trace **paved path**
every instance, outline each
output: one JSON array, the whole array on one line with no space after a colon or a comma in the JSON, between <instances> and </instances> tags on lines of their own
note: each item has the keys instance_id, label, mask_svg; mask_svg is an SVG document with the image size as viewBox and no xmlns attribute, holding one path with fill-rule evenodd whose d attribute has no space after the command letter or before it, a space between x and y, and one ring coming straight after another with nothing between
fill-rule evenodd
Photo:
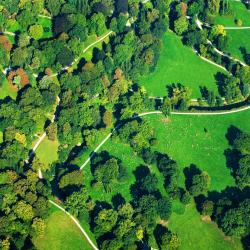
<instances>
[{"instance_id":1,"label":"paved path","mask_svg":"<svg viewBox=\"0 0 250 250\"><path fill-rule=\"evenodd\" d=\"M73 221L80 230L88 242L94 250L98 250L98 249L93 242L89 237L85 230L83 228L75 217L68 212L62 207L53 201L51 200L49 200L50 203L59 209L67 214Z\"/></svg>"},{"instance_id":2,"label":"paved path","mask_svg":"<svg viewBox=\"0 0 250 250\"><path fill-rule=\"evenodd\" d=\"M250 105L248 106L237 109L225 111L204 112L171 112L172 115L176 115L195 116L212 116L225 115L241 112L250 109ZM88 164L95 154L106 142L112 135L115 131L121 127L124 123L119 123L105 138L94 150L85 162L80 166L80 170L81 170ZM137 115L131 118L132 120L137 118L150 115L161 114L163 113L160 111L151 111L149 112L145 112Z\"/></svg>"}]
</instances>

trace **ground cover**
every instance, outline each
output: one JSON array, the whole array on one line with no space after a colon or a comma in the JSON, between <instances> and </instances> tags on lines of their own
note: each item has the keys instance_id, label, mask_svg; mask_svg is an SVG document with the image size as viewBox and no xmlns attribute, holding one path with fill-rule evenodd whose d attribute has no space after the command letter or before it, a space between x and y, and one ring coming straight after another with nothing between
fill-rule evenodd
<instances>
[{"instance_id":1,"label":"ground cover","mask_svg":"<svg viewBox=\"0 0 250 250\"><path fill-rule=\"evenodd\" d=\"M50 38L53 37L52 26L52 21L51 19L39 16L38 19L37 23L43 26L44 32L42 39Z\"/></svg>"},{"instance_id":2,"label":"ground cover","mask_svg":"<svg viewBox=\"0 0 250 250\"><path fill-rule=\"evenodd\" d=\"M144 76L139 79L139 84L144 86L149 94L153 96L161 96L166 95L166 86L175 83L180 83L192 89L192 94L193 98L197 98L201 96L199 86L206 86L209 90L214 90L217 95L217 88L216 81L214 76L219 72L226 73L221 69L204 61L195 54L192 49L182 44L181 38L173 33L167 32L163 39L163 46L161 54L156 68L154 72L145 76Z\"/></svg>"},{"instance_id":3,"label":"ground cover","mask_svg":"<svg viewBox=\"0 0 250 250\"><path fill-rule=\"evenodd\" d=\"M237 26L235 22L236 19L240 19L242 22L242 26L250 26L250 13L249 11L243 3L239 1L235 1L231 0L230 2L229 0L232 9L233 11L233 13L229 15L219 15L214 19L215 24L221 24L225 26L232 27Z\"/></svg>"},{"instance_id":4,"label":"ground cover","mask_svg":"<svg viewBox=\"0 0 250 250\"><path fill-rule=\"evenodd\" d=\"M169 221L168 226L172 231L177 233L181 239L181 243L180 250L191 250L196 249L203 250L230 250L239 250L243 248L239 240L234 238L226 237L214 222L204 220L197 211L194 203L189 204L191 205L186 206L184 213L182 214L173 213Z\"/></svg>"},{"instance_id":5,"label":"ground cover","mask_svg":"<svg viewBox=\"0 0 250 250\"><path fill-rule=\"evenodd\" d=\"M57 140L56 141L52 141L50 140L46 137L41 143L37 149L36 154L37 156L41 161L43 163L47 166L49 165L58 159L58 148L59 144Z\"/></svg>"},{"instance_id":6,"label":"ground cover","mask_svg":"<svg viewBox=\"0 0 250 250\"><path fill-rule=\"evenodd\" d=\"M250 132L250 125L247 121L250 114L249 110L244 112L220 116L174 116L167 122L162 115L154 115L145 117L155 129L158 140L155 150L166 153L177 162L181 169L195 163L201 169L208 172L211 177L211 183L210 190L222 190L228 186L233 186L234 182L226 163L225 151L229 146L228 141L225 136L230 126L235 126L246 132ZM189 250L194 248L203 250L208 249L242 249L241 243L238 239L227 237L218 228L215 223L205 220L198 213L193 203L186 207L178 202L174 202L173 207L173 213L168 223L169 227L179 235L182 243L181 249ZM136 167L144 163L132 150L129 145L121 143L117 139L113 138L103 145L100 151L104 150L108 151L111 155L118 157L128 169L129 177L126 183L117 184L114 189L110 194L106 194L101 187L91 187L92 180L89 163L84 169L85 182L92 198L95 200L111 201L114 194L119 193L127 200L131 199L129 187L135 180L133 173ZM159 180L159 188L164 194L163 181L161 175L155 166L151 166L151 171L155 173ZM180 185L184 186L184 174L180 179Z\"/></svg>"},{"instance_id":7,"label":"ground cover","mask_svg":"<svg viewBox=\"0 0 250 250\"><path fill-rule=\"evenodd\" d=\"M245 61L245 57L244 57L246 53L249 54L250 52L250 39L249 41L250 33L250 29L246 29L248 30L227 30L227 33L230 38L228 47L226 50L226 52L230 53L232 56L243 61ZM249 18L250 20L250 15Z\"/></svg>"},{"instance_id":8,"label":"ground cover","mask_svg":"<svg viewBox=\"0 0 250 250\"><path fill-rule=\"evenodd\" d=\"M10 89L9 84L7 80L4 80L1 87L0 88L0 100L5 98L5 97L9 96L13 99L15 99L17 94L16 92Z\"/></svg>"},{"instance_id":9,"label":"ground cover","mask_svg":"<svg viewBox=\"0 0 250 250\"><path fill-rule=\"evenodd\" d=\"M59 250L57 249L64 250L74 249L85 250L91 250L92 248L84 237L79 229L70 218L70 217L63 212L56 209L52 209L51 213L46 221L46 225L45 236L41 237L35 239L35 245L38 250L48 250L46 249L55 250Z\"/></svg>"}]
</instances>

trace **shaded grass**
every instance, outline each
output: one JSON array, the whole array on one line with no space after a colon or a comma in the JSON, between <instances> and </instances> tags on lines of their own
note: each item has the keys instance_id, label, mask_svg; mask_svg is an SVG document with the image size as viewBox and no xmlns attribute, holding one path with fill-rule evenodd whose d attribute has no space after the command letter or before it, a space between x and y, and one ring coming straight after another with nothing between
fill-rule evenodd
<instances>
[{"instance_id":1,"label":"shaded grass","mask_svg":"<svg viewBox=\"0 0 250 250\"><path fill-rule=\"evenodd\" d=\"M172 231L177 233L181 240L181 245L179 249L182 250L191 250L196 249L203 250L201 249L208 250L218 250L233 249L238 250L242 249L242 244L241 246L240 240L227 237L225 237L222 231L218 229L217 225L213 222L206 222L202 220L193 203L189 204L191 205L186 206L184 214L179 214L173 213L169 221L169 227Z\"/></svg>"},{"instance_id":2,"label":"shaded grass","mask_svg":"<svg viewBox=\"0 0 250 250\"><path fill-rule=\"evenodd\" d=\"M228 36L230 37L229 44L229 45L226 51L232 55L236 58L241 60L244 61L244 52L243 54L241 50L243 47L243 51L245 49L248 54L250 53L250 29L246 30L227 30ZM249 18L250 20L250 15Z\"/></svg>"},{"instance_id":3,"label":"shaded grass","mask_svg":"<svg viewBox=\"0 0 250 250\"><path fill-rule=\"evenodd\" d=\"M46 220L46 228L45 235L42 237L36 238L34 242L37 249L40 250L48 250L46 249L55 250L68 250L72 249L87 250L91 250L92 248L84 237L79 229L69 217L63 211L54 210Z\"/></svg>"},{"instance_id":4,"label":"shaded grass","mask_svg":"<svg viewBox=\"0 0 250 250\"><path fill-rule=\"evenodd\" d=\"M47 18L41 17L38 16L38 20L37 23L43 26L44 32L42 39L50 38L53 37L52 26L52 20ZM49 31L46 31L47 30Z\"/></svg>"},{"instance_id":5,"label":"shaded grass","mask_svg":"<svg viewBox=\"0 0 250 250\"><path fill-rule=\"evenodd\" d=\"M163 116L149 116L145 118L150 122L151 126L155 128L157 132L158 145L154 149L167 153L170 157L177 161L178 165L183 169L191 164L195 164L201 169L208 172L211 177L211 181L210 190L215 190L219 191L225 188L225 187L234 185L234 180L230 173L230 170L227 168L226 159L224 152L229 146L228 141L225 136L229 127L233 125L247 132L250 132L250 125L249 120L250 110L243 112L219 116L172 116L169 124L163 121ZM184 186L184 176L183 173L179 183Z\"/></svg>"},{"instance_id":6,"label":"shaded grass","mask_svg":"<svg viewBox=\"0 0 250 250\"><path fill-rule=\"evenodd\" d=\"M231 0L233 1L229 1L232 9L233 11L232 15L221 15L223 16L218 15L214 20L215 24L221 24L225 26L232 27L237 26L235 22L236 19L241 19L242 21L242 26L250 26L250 13L242 2L235 1Z\"/></svg>"},{"instance_id":7,"label":"shaded grass","mask_svg":"<svg viewBox=\"0 0 250 250\"><path fill-rule=\"evenodd\" d=\"M59 144L58 141L51 141L46 137L41 143L38 148L36 152L37 157L41 160L41 162L45 164L47 166L49 165L58 159L58 148Z\"/></svg>"},{"instance_id":8,"label":"shaded grass","mask_svg":"<svg viewBox=\"0 0 250 250\"><path fill-rule=\"evenodd\" d=\"M216 73L220 72L225 73L222 69L208 63L199 58L192 50L192 49L182 44L181 38L177 36L173 33L167 32L163 38L163 46L161 54L158 63L154 72L150 74L139 79L139 84L144 86L150 95L155 96L162 96L166 95L167 85L171 85L174 83L180 83L185 86L189 87L192 91L192 97L197 98L201 96L199 86L205 86L209 89L215 91L216 95L218 93L217 88L216 81L214 77Z\"/></svg>"}]
</instances>

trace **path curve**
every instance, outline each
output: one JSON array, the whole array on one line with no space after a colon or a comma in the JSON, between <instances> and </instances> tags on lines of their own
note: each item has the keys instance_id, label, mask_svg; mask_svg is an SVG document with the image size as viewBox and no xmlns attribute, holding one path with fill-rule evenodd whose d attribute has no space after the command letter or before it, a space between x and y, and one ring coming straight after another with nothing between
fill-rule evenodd
<instances>
[{"instance_id":1,"label":"path curve","mask_svg":"<svg viewBox=\"0 0 250 250\"><path fill-rule=\"evenodd\" d=\"M241 112L250 109L250 105L248 106L242 107L238 109L231 110L225 111L205 112L171 112L172 115L177 115L196 116L204 116L225 115ZM119 124L105 137L105 138L92 152L91 154L85 162L80 166L80 170L81 170L88 164L95 154L106 142L112 135L113 133L123 125L124 125L124 122L123 122ZM131 120L133 120L137 118L149 115L162 114L162 112L160 111L149 111L151 112L146 112L136 115L131 118Z\"/></svg>"},{"instance_id":2,"label":"path curve","mask_svg":"<svg viewBox=\"0 0 250 250\"><path fill-rule=\"evenodd\" d=\"M80 230L88 242L94 250L98 250L98 249L93 242L89 237L85 230L83 228L75 217L68 212L62 207L53 201L51 200L49 200L50 203L58 208L62 211L66 213L73 221Z\"/></svg>"}]
</instances>

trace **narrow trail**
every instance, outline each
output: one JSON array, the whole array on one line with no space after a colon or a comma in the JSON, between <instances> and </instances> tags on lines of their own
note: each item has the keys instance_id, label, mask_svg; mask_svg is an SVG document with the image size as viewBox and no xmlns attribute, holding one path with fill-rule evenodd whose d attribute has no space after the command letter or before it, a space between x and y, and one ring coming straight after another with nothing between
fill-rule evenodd
<instances>
[{"instance_id":1,"label":"narrow trail","mask_svg":"<svg viewBox=\"0 0 250 250\"><path fill-rule=\"evenodd\" d=\"M73 221L80 230L81 232L84 236L88 242L94 250L98 250L98 249L93 242L89 237L85 230L83 228L80 224L78 220L72 215L68 212L62 207L53 201L51 200L48 201L52 204L52 205L56 207L68 215Z\"/></svg>"},{"instance_id":2,"label":"narrow trail","mask_svg":"<svg viewBox=\"0 0 250 250\"><path fill-rule=\"evenodd\" d=\"M176 115L195 116L211 116L226 115L241 112L250 109L250 105L248 106L239 108L239 109L225 111L205 112L171 112L172 115ZM82 170L91 160L98 151L114 133L116 131L123 125L124 125L124 123L120 123L111 131L97 147L93 150L91 154L85 162L80 166L80 170ZM149 112L145 112L134 116L130 119L132 120L136 119L140 117L151 115L162 114L162 112L160 111L151 111Z\"/></svg>"}]
</instances>

